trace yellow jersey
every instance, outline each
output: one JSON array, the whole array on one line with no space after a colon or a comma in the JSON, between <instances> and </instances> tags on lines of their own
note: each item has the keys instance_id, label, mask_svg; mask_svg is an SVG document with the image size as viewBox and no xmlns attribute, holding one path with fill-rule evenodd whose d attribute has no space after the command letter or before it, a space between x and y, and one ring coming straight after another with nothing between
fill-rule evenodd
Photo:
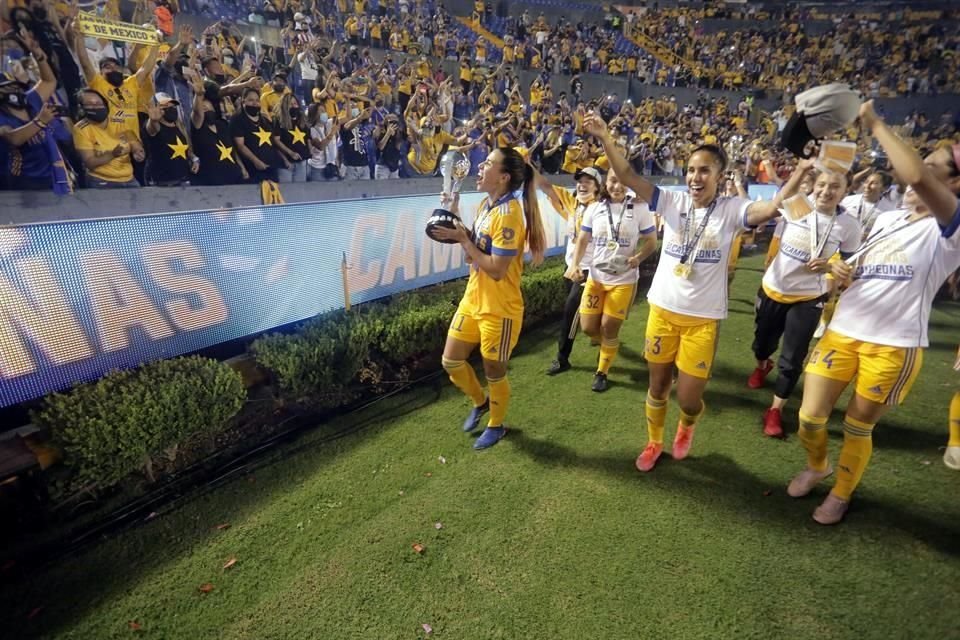
<instances>
[{"instance_id":1,"label":"yellow jersey","mask_svg":"<svg viewBox=\"0 0 960 640\"><path fill-rule=\"evenodd\" d=\"M113 87L102 75L97 74L90 83L90 87L101 94L106 100L109 113L108 128L113 135L117 137L124 133L140 141L140 131L138 115L138 108L141 89L135 75L127 76L119 88Z\"/></svg>"},{"instance_id":2,"label":"yellow jersey","mask_svg":"<svg viewBox=\"0 0 960 640\"><path fill-rule=\"evenodd\" d=\"M92 151L99 154L111 154L116 146L123 141L109 126L105 128L86 120L82 120L74 127L73 134L74 146L78 151L83 150ZM88 169L88 174L97 179L112 182L130 182L134 177L129 154L118 158L114 158L109 162L94 169Z\"/></svg>"},{"instance_id":3,"label":"yellow jersey","mask_svg":"<svg viewBox=\"0 0 960 640\"><path fill-rule=\"evenodd\" d=\"M408 153L408 160L412 168L420 174L423 175L429 174L435 170L439 154L444 145L455 143L457 139L444 131L441 131L433 136L421 137L419 145L412 145Z\"/></svg>"},{"instance_id":4,"label":"yellow jersey","mask_svg":"<svg viewBox=\"0 0 960 640\"><path fill-rule=\"evenodd\" d=\"M512 257L511 262L504 277L497 281L476 266L471 264L469 279L462 303L474 315L488 314L500 317L523 318L524 304L521 291L521 278L523 270L523 257L526 233L523 207L516 193L509 193L491 206L486 197L479 207L475 218L474 229L475 243L482 252L488 255Z\"/></svg>"}]
</instances>

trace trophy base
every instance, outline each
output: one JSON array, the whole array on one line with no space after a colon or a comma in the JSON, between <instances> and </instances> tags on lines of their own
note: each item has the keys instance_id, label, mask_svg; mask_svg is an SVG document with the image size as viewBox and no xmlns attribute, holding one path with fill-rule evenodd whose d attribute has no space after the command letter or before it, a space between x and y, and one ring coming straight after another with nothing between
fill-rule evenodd
<instances>
[{"instance_id":1,"label":"trophy base","mask_svg":"<svg viewBox=\"0 0 960 640\"><path fill-rule=\"evenodd\" d=\"M437 208L433 212L426 226L426 234L430 239L441 243L452 244L456 244L456 241L447 239L440 239L434 236L433 231L438 228L454 229L461 220L456 214L441 208Z\"/></svg>"}]
</instances>

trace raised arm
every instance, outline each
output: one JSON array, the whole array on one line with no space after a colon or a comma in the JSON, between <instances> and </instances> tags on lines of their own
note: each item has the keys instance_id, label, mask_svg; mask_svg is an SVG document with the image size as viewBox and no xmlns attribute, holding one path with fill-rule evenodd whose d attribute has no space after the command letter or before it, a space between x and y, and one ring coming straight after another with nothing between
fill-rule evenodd
<instances>
[{"instance_id":1,"label":"raised arm","mask_svg":"<svg viewBox=\"0 0 960 640\"><path fill-rule=\"evenodd\" d=\"M863 104L860 109L861 122L874 136L886 152L895 171L904 182L915 190L917 194L934 215L941 227L949 227L954 223L958 209L958 198L943 181L938 179L913 148L899 137L875 112L872 100ZM953 176L952 181L957 182L958 178Z\"/></svg>"},{"instance_id":2,"label":"raised arm","mask_svg":"<svg viewBox=\"0 0 960 640\"><path fill-rule=\"evenodd\" d=\"M618 148L603 120L597 114L591 113L585 117L583 124L585 131L599 140L610 163L610 166L622 183L633 190L639 199L650 204L653 198L656 187L635 172L628 161Z\"/></svg>"},{"instance_id":3,"label":"raised arm","mask_svg":"<svg viewBox=\"0 0 960 640\"><path fill-rule=\"evenodd\" d=\"M773 199L753 202L748 207L746 213L746 223L750 226L759 226L778 216L781 207L784 200L789 198L796 194L804 177L814 166L815 159L801 159L786 184L777 193Z\"/></svg>"}]
</instances>

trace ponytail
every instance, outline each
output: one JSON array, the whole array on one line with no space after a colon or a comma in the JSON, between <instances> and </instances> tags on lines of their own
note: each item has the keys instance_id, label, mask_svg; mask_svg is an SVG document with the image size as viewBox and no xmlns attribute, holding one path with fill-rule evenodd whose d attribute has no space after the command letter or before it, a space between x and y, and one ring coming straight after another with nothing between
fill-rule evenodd
<instances>
[{"instance_id":1,"label":"ponytail","mask_svg":"<svg viewBox=\"0 0 960 640\"><path fill-rule=\"evenodd\" d=\"M537 266L543 262L546 248L546 235L541 217L534 179L534 170L530 164L525 164L524 174L523 197L524 212L526 220L527 234L527 243L532 255L532 265Z\"/></svg>"}]
</instances>

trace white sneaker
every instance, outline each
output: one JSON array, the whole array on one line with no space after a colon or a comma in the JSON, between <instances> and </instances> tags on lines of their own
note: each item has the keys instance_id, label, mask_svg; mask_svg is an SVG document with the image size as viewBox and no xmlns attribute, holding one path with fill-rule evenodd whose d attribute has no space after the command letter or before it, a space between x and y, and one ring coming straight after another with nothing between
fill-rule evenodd
<instances>
[{"instance_id":1,"label":"white sneaker","mask_svg":"<svg viewBox=\"0 0 960 640\"><path fill-rule=\"evenodd\" d=\"M822 525L831 525L839 523L843 518L849 506L849 502L841 499L830 493L820 506L816 508L813 514L813 519L818 523Z\"/></svg>"},{"instance_id":2,"label":"white sneaker","mask_svg":"<svg viewBox=\"0 0 960 640\"><path fill-rule=\"evenodd\" d=\"M825 471L818 471L807 467L791 480L788 486L787 491L788 495L795 498L803 497L809 494L816 485L833 473L832 467L828 467Z\"/></svg>"},{"instance_id":3,"label":"white sneaker","mask_svg":"<svg viewBox=\"0 0 960 640\"><path fill-rule=\"evenodd\" d=\"M946 466L951 469L956 471L960 471L960 446L948 446L944 452L943 461Z\"/></svg>"},{"instance_id":4,"label":"white sneaker","mask_svg":"<svg viewBox=\"0 0 960 640\"><path fill-rule=\"evenodd\" d=\"M813 337L818 339L822 338L825 333L827 326L823 321L820 321L817 328L814 333Z\"/></svg>"}]
</instances>

